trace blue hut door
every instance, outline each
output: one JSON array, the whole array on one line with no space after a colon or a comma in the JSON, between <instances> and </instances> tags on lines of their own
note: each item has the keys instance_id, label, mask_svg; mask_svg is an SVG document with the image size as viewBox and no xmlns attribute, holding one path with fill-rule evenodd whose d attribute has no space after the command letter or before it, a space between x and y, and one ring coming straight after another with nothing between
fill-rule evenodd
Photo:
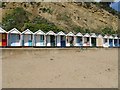
<instances>
[{"instance_id":1,"label":"blue hut door","mask_svg":"<svg viewBox=\"0 0 120 90\"><path fill-rule=\"evenodd\" d=\"M113 39L109 39L109 43L110 47L113 47Z\"/></svg>"},{"instance_id":2,"label":"blue hut door","mask_svg":"<svg viewBox=\"0 0 120 90\"><path fill-rule=\"evenodd\" d=\"M120 38L119 40L119 48L120 46Z\"/></svg>"},{"instance_id":3,"label":"blue hut door","mask_svg":"<svg viewBox=\"0 0 120 90\"><path fill-rule=\"evenodd\" d=\"M115 47L119 45L118 44L117 39L114 39L114 43Z\"/></svg>"},{"instance_id":4,"label":"blue hut door","mask_svg":"<svg viewBox=\"0 0 120 90\"><path fill-rule=\"evenodd\" d=\"M28 43L29 46L32 46L32 35L28 35L29 38Z\"/></svg>"},{"instance_id":5,"label":"blue hut door","mask_svg":"<svg viewBox=\"0 0 120 90\"><path fill-rule=\"evenodd\" d=\"M61 47L65 47L66 45L65 36L61 36L61 41L60 39Z\"/></svg>"},{"instance_id":6,"label":"blue hut door","mask_svg":"<svg viewBox=\"0 0 120 90\"><path fill-rule=\"evenodd\" d=\"M40 35L40 45L43 46L44 44L44 35Z\"/></svg>"}]
</instances>

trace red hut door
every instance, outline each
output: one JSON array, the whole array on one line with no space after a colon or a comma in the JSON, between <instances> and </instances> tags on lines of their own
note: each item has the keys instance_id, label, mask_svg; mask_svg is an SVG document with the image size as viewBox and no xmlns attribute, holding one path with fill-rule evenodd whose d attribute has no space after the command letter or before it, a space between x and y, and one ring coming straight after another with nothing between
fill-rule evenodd
<instances>
[{"instance_id":1,"label":"red hut door","mask_svg":"<svg viewBox=\"0 0 120 90\"><path fill-rule=\"evenodd\" d=\"M2 46L7 46L7 35L8 34L4 33L2 35Z\"/></svg>"}]
</instances>

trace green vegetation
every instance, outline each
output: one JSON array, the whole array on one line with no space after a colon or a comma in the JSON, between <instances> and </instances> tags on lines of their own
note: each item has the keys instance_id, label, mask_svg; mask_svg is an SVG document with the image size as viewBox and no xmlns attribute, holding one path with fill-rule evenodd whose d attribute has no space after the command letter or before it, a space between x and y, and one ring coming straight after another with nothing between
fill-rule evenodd
<instances>
[{"instance_id":1,"label":"green vegetation","mask_svg":"<svg viewBox=\"0 0 120 90\"><path fill-rule=\"evenodd\" d=\"M23 8L19 8L19 7L15 9L10 13L5 16L2 21L2 25L5 30L9 30L13 28L17 28L17 29L21 30L21 26L22 27L25 25L23 24L29 21L28 15L29 17L30 13L26 12Z\"/></svg>"},{"instance_id":2,"label":"green vegetation","mask_svg":"<svg viewBox=\"0 0 120 90\"><path fill-rule=\"evenodd\" d=\"M44 13L46 13L46 12L50 14L52 14L53 10L49 9L51 8L44 8L46 7L38 9L40 10Z\"/></svg>"},{"instance_id":3,"label":"green vegetation","mask_svg":"<svg viewBox=\"0 0 120 90\"><path fill-rule=\"evenodd\" d=\"M64 30L59 28L53 23L52 23L49 21L39 16L39 17L34 18L32 21L25 24L24 29L28 28L34 32L39 29L44 30L42 31L47 32L51 30L55 32L61 31L65 31Z\"/></svg>"},{"instance_id":4,"label":"green vegetation","mask_svg":"<svg viewBox=\"0 0 120 90\"><path fill-rule=\"evenodd\" d=\"M3 20L2 25L4 29L8 31L9 30L13 28L16 28L20 30L21 31L22 31L28 28L32 31L34 32L39 29L40 29L47 32L47 31L52 30L56 32L60 31L64 31L63 29L59 28L55 25L53 24L55 23L52 23L45 19L41 17L40 16L35 18L32 20L29 19L29 16L31 16L31 14L27 12L22 8L17 7L19 8L14 9L11 13L6 15L7 16L3 18Z\"/></svg>"},{"instance_id":5,"label":"green vegetation","mask_svg":"<svg viewBox=\"0 0 120 90\"><path fill-rule=\"evenodd\" d=\"M82 32L80 33L85 33L85 30L83 28L76 26L77 27L73 27L73 31L77 32L75 33Z\"/></svg>"},{"instance_id":6,"label":"green vegetation","mask_svg":"<svg viewBox=\"0 0 120 90\"><path fill-rule=\"evenodd\" d=\"M116 33L112 28L106 27L101 30L102 34L115 34Z\"/></svg>"}]
</instances>

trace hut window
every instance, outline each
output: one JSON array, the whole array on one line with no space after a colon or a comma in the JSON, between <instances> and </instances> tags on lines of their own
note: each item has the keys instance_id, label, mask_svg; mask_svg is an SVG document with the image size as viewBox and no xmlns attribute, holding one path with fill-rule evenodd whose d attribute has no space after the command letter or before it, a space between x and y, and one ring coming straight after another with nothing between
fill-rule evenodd
<instances>
[{"instance_id":1,"label":"hut window","mask_svg":"<svg viewBox=\"0 0 120 90\"><path fill-rule=\"evenodd\" d=\"M107 42L107 39L105 39L105 42Z\"/></svg>"}]
</instances>

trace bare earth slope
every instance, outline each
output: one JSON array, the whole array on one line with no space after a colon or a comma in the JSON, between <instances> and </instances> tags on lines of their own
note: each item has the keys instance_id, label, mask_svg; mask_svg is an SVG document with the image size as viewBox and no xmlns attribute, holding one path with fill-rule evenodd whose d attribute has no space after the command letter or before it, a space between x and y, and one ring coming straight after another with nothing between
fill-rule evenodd
<instances>
[{"instance_id":1,"label":"bare earth slope","mask_svg":"<svg viewBox=\"0 0 120 90\"><path fill-rule=\"evenodd\" d=\"M34 88L53 87L57 88L61 87L66 88L64 87L70 88L74 87L79 88L117 88L118 86L118 49L93 49L89 50L71 49L4 49L3 52L2 62L3 64L3 88Z\"/></svg>"}]
</instances>

